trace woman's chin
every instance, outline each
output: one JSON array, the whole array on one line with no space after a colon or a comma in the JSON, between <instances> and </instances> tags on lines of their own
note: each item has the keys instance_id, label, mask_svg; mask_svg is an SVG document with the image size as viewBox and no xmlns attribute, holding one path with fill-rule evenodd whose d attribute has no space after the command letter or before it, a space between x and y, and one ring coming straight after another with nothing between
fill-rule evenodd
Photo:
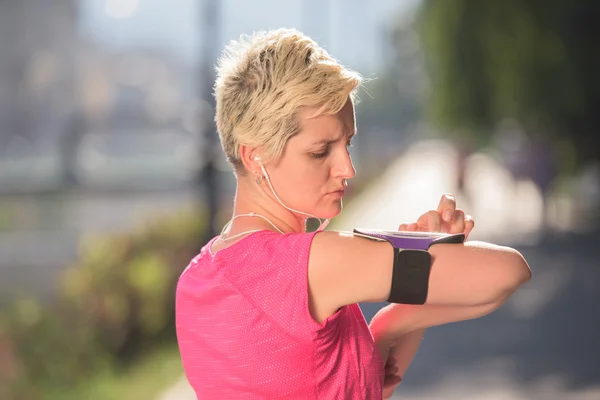
<instances>
[{"instance_id":1,"label":"woman's chin","mask_svg":"<svg viewBox=\"0 0 600 400\"><path fill-rule=\"evenodd\" d=\"M338 216L341 212L343 208L343 205L341 199L339 201L333 204L332 204L320 213L319 212L319 217L323 219L332 219Z\"/></svg>"}]
</instances>

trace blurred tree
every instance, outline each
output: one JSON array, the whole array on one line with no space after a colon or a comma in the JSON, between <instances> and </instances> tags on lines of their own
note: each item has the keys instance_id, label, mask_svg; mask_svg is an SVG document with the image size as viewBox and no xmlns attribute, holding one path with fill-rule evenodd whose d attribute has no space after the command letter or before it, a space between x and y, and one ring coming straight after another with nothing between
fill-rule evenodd
<instances>
[{"instance_id":1,"label":"blurred tree","mask_svg":"<svg viewBox=\"0 0 600 400\"><path fill-rule=\"evenodd\" d=\"M419 138L420 133L414 129L419 123L422 117L422 96L425 77L422 58L419 46L419 38L414 29L412 18L405 18L397 23L390 31L389 27L382 28L381 35L382 54L386 55L381 71L371 76L367 75L364 86L359 92L360 100L357 107L357 127L359 132L364 132L356 137L353 156L361 172L357 180L364 179L365 184L372 176L377 175L405 149L410 142ZM354 187L362 185L355 180Z\"/></svg>"},{"instance_id":2,"label":"blurred tree","mask_svg":"<svg viewBox=\"0 0 600 400\"><path fill-rule=\"evenodd\" d=\"M419 26L425 58L431 84L430 111L434 120L444 127L469 132L479 143L490 138L481 132L489 132L504 118L513 118L520 122L529 136L535 141L552 141L563 149L563 168L568 158L572 167L590 160L600 160L600 113L598 109L600 102L600 53L597 48L600 35L600 2L584 0L483 1L479 0L424 0L419 17Z\"/></svg>"},{"instance_id":3,"label":"blurred tree","mask_svg":"<svg viewBox=\"0 0 600 400\"><path fill-rule=\"evenodd\" d=\"M366 91L361 96L359 108L357 108L359 123L369 127L388 128L396 130L403 130L412 124L417 123L421 117L421 98L424 80L422 56L419 47L419 38L414 30L413 21L409 20L403 20L395 26L391 32L385 30L384 43L387 58L383 70L372 80L367 76Z\"/></svg>"}]
</instances>

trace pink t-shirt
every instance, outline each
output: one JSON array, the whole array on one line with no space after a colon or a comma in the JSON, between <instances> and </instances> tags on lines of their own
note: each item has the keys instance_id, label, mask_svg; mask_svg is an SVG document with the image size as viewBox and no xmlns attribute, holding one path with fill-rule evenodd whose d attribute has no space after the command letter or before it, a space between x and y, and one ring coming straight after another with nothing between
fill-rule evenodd
<instances>
[{"instance_id":1,"label":"pink t-shirt","mask_svg":"<svg viewBox=\"0 0 600 400\"><path fill-rule=\"evenodd\" d=\"M384 374L383 364L361 310L357 304L345 306L321 325L312 318L308 306L307 270L309 250L315 233L291 233L283 235L269 231L259 231L243 238L233 245L212 255L210 250L212 239L191 262L179 279L176 298L176 325L179 347L185 372L199 399L381 399Z\"/></svg>"}]
</instances>

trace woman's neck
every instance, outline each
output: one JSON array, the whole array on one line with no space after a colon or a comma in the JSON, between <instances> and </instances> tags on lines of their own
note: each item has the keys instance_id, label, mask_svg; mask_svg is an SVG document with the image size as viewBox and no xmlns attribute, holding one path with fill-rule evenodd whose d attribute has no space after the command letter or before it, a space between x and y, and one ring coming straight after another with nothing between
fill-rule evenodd
<instances>
[{"instance_id":1,"label":"woman's neck","mask_svg":"<svg viewBox=\"0 0 600 400\"><path fill-rule=\"evenodd\" d=\"M258 214L267 219L285 233L292 232L305 232L306 228L306 218L297 215L285 208L272 197L274 196L268 196L259 189L255 187L248 187L242 183L238 183L234 204L234 208L232 217L239 215L252 213ZM272 230L273 228L269 223L261 218L238 218L233 221L229 230L231 234L251 229L259 229L263 228Z\"/></svg>"}]
</instances>

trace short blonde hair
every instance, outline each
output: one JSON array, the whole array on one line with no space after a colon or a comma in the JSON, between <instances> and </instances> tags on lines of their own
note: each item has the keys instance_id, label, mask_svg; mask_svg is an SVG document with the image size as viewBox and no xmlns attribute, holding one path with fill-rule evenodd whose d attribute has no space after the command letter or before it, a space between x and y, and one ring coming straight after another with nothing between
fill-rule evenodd
<instances>
[{"instance_id":1,"label":"short blonde hair","mask_svg":"<svg viewBox=\"0 0 600 400\"><path fill-rule=\"evenodd\" d=\"M240 157L240 144L262 148L261 158L265 161L277 160L281 155L288 140L300 131L299 109L308 106L319 107L319 111L313 116L338 113L350 97L354 102L356 93L362 79L358 73L345 68L310 38L293 29L280 29L272 31L255 33L251 36L244 36L238 41L232 41L226 48L218 63L215 87L216 107L216 122L222 147L228 160L237 172L245 172Z\"/></svg>"}]
</instances>

